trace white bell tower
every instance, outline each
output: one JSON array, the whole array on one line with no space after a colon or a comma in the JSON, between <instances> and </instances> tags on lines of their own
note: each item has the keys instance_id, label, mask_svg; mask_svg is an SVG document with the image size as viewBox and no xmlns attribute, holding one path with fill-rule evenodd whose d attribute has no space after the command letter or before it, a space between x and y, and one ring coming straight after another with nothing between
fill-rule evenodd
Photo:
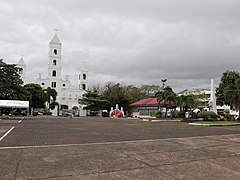
<instances>
[{"instance_id":1,"label":"white bell tower","mask_svg":"<svg viewBox=\"0 0 240 180\"><path fill-rule=\"evenodd\" d=\"M79 88L80 90L84 90L87 91L88 89L88 70L86 66L85 62L83 62L80 70L79 79Z\"/></svg>"},{"instance_id":2,"label":"white bell tower","mask_svg":"<svg viewBox=\"0 0 240 180\"><path fill-rule=\"evenodd\" d=\"M56 33L55 35L51 41L50 40L49 47L49 58L48 71L49 87L56 89L56 91L60 90L61 86L60 84L61 80L61 48L62 44L59 39Z\"/></svg>"}]
</instances>

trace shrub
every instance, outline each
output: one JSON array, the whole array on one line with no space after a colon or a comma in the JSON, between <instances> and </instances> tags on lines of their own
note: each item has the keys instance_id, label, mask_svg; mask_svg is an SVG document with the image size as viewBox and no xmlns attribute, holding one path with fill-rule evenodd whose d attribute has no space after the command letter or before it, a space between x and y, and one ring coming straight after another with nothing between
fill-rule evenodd
<instances>
[{"instance_id":1,"label":"shrub","mask_svg":"<svg viewBox=\"0 0 240 180\"><path fill-rule=\"evenodd\" d=\"M227 121L234 121L235 120L234 115L229 114L225 114L227 115L225 116Z\"/></svg>"},{"instance_id":2,"label":"shrub","mask_svg":"<svg viewBox=\"0 0 240 180\"><path fill-rule=\"evenodd\" d=\"M148 114L152 117L155 117L155 111L152 111Z\"/></svg>"},{"instance_id":3,"label":"shrub","mask_svg":"<svg viewBox=\"0 0 240 180\"><path fill-rule=\"evenodd\" d=\"M185 118L185 112L183 111L179 112L177 112L177 116L176 114L177 118Z\"/></svg>"},{"instance_id":4,"label":"shrub","mask_svg":"<svg viewBox=\"0 0 240 180\"><path fill-rule=\"evenodd\" d=\"M155 114L156 118L161 118L162 116L162 112L160 111L155 111Z\"/></svg>"},{"instance_id":5,"label":"shrub","mask_svg":"<svg viewBox=\"0 0 240 180\"><path fill-rule=\"evenodd\" d=\"M217 114L211 111L202 111L198 113L197 118L203 118L205 120L216 120L218 116Z\"/></svg>"}]
</instances>

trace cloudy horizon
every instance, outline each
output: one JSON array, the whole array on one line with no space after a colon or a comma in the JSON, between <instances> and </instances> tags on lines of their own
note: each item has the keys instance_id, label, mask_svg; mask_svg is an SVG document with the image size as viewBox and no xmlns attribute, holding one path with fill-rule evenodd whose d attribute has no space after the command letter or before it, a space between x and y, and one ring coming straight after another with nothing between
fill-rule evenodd
<instances>
[{"instance_id":1,"label":"cloudy horizon","mask_svg":"<svg viewBox=\"0 0 240 180\"><path fill-rule=\"evenodd\" d=\"M167 85L171 86L175 91L198 88L210 88L210 79L215 79L216 86L222 74L225 70L239 71L240 43L240 0L234 0L133 0L129 1L125 0L70 0L66 1L48 0L20 0L1 0L0 5L0 57L7 63L17 63L23 54L27 69L27 82L34 82L40 72L47 73L48 59L48 46L55 33L55 28L62 45L62 77L67 73L71 80L76 83L82 62L86 62L89 72L89 86L103 85L107 82L117 82L136 85L162 85L161 79L168 78Z\"/></svg>"}]
</instances>

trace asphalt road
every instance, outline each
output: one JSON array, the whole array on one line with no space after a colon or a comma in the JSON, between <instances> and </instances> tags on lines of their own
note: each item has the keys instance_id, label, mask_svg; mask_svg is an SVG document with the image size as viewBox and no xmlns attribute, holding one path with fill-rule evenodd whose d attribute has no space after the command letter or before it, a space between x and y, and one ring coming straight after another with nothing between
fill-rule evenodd
<instances>
[{"instance_id":1,"label":"asphalt road","mask_svg":"<svg viewBox=\"0 0 240 180\"><path fill-rule=\"evenodd\" d=\"M212 127L192 126L187 123L179 122L143 122L142 120L130 119L121 119L99 118L82 117L78 118L50 118L32 117L28 119L24 119L20 124L17 120L3 120L0 124L0 128L5 126L11 127L15 127L0 144L0 146L21 146L44 145L71 144L94 143L141 140L154 139L178 138L216 135L236 134L240 133L240 126L228 127Z\"/></svg>"},{"instance_id":2,"label":"asphalt road","mask_svg":"<svg viewBox=\"0 0 240 180\"><path fill-rule=\"evenodd\" d=\"M146 122L136 119L125 119L91 118L87 117L77 118L32 117L28 119L18 119L12 120L3 118L0 122L0 179L92 179L148 179L171 179L175 180L180 179L213 179L236 180L240 179L240 126L222 127L216 127L194 126L181 122Z\"/></svg>"}]
</instances>

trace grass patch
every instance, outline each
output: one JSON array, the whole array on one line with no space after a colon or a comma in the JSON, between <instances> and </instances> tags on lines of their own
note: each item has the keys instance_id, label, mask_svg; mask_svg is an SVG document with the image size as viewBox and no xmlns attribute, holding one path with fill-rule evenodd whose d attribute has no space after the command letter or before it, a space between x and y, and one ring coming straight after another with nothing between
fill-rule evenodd
<instances>
[{"instance_id":1,"label":"grass patch","mask_svg":"<svg viewBox=\"0 0 240 180\"><path fill-rule=\"evenodd\" d=\"M209 125L214 124L231 124L229 125L234 124L240 124L240 121L198 121L200 122L196 122L196 124L211 124Z\"/></svg>"}]
</instances>

